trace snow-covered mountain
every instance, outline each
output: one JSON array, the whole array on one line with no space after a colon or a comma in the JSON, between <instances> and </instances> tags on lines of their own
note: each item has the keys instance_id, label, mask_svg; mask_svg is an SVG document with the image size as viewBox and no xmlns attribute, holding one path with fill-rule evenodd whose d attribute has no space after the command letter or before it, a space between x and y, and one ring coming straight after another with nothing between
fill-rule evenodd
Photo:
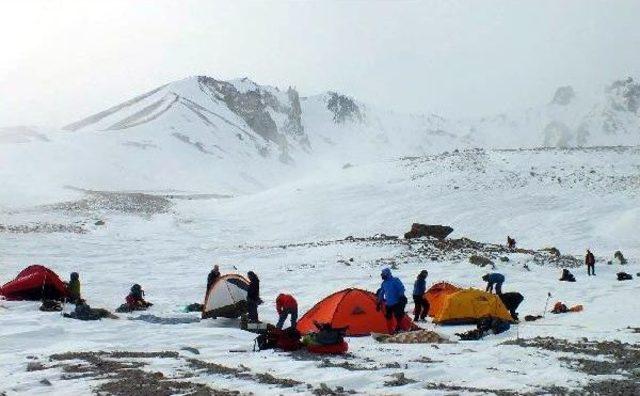
<instances>
[{"instance_id":1,"label":"snow-covered mountain","mask_svg":"<svg viewBox=\"0 0 640 396\"><path fill-rule=\"evenodd\" d=\"M204 76L196 76L167 84L103 111L67 125L58 131L32 127L0 128L0 150L5 167L0 167L0 177L16 189L33 198L67 186L98 190L183 191L235 195L260 191L322 167L376 161L404 156L423 155L469 147L510 148L630 145L640 145L640 85L630 78L613 83L601 94L593 96L584 95L570 87L560 87L549 103L520 112L476 119L447 119L436 115L404 114L383 109L335 92L304 97L291 87L285 90L258 84L246 78L224 81ZM5 194L13 200L25 201L5 188Z\"/></svg>"},{"instance_id":2,"label":"snow-covered mountain","mask_svg":"<svg viewBox=\"0 0 640 396\"><path fill-rule=\"evenodd\" d=\"M640 249L635 232L640 224L640 147L524 148L545 145L637 144L638 90L632 79L617 83L592 100L567 87L560 89L550 103L519 113L485 119L457 120L385 111L334 92L302 98L293 88L283 91L244 80L226 81L195 77L169 84L56 131L27 126L0 129L0 285L11 279L29 263L44 263L61 275L80 271L83 293L92 307L116 308L135 281L143 285L153 306L149 312L121 314L121 319L81 322L37 310L39 302L0 301L0 394L50 394L145 393L127 384L146 385L170 393L279 394L490 394L637 394L637 349L625 343L638 344L637 315L630 315L638 291L637 279L618 283L617 271L640 272ZM417 272L429 269L428 285L445 279L465 287L485 287L481 277L490 269L473 264L472 255L481 255L506 276L505 291L519 291L525 298L519 309L520 315L545 315L556 300L571 305L584 304L584 312L542 317L539 321L514 324L509 331L474 342L445 343L437 346L381 344L369 338L348 338L350 355L308 358L275 351L252 352L255 334L239 330L233 319L200 320L200 314L183 312L185 304L201 301L210 264L218 262L223 273L257 271L261 280L261 320L271 324L278 319L273 303L278 293L290 293L298 300L301 314L328 295L349 287L377 290L380 270L389 265L409 290ZM385 235L401 235L415 222L450 225L455 229L449 241L395 239ZM429 321L420 325L454 341L456 334L476 327L438 326ZM595 251L598 277L587 276L581 266L585 247ZM578 282L558 282L560 266L570 266ZM519 249L511 252L498 245L508 235L516 237ZM624 252L628 263L613 262L616 251ZM553 122L564 125L558 133L546 129ZM462 148L483 145L516 149Z\"/></svg>"},{"instance_id":3,"label":"snow-covered mountain","mask_svg":"<svg viewBox=\"0 0 640 396\"><path fill-rule=\"evenodd\" d=\"M576 147L626 145L640 145L640 85L631 78L623 80L616 81L603 90L600 94L593 95L577 92L570 86L559 87L549 103L519 112L463 121L457 124L457 133L462 134L466 131L485 147L512 148L537 146L552 147Z\"/></svg>"},{"instance_id":4,"label":"snow-covered mountain","mask_svg":"<svg viewBox=\"0 0 640 396\"><path fill-rule=\"evenodd\" d=\"M469 144L442 129L443 119L435 116L410 116L377 109L334 91L303 98L293 87L286 90L256 84L248 79L223 81L204 76L196 76L167 84L103 111L67 125L57 132L40 130L29 127L10 128L0 132L0 149L8 163L21 164L0 169L0 177L13 183L24 183L28 180L36 180L40 191L51 191L66 186L103 190L134 190L157 191L176 190L233 195L262 190L326 163L341 164L410 154L417 155ZM12 186L27 193L35 190L29 185ZM35 157L39 160L25 164L26 159Z\"/></svg>"},{"instance_id":5,"label":"snow-covered mountain","mask_svg":"<svg viewBox=\"0 0 640 396\"><path fill-rule=\"evenodd\" d=\"M409 149L404 143L403 136L413 136L412 144L441 144L454 139L453 135L437 133L440 121L437 117L405 116L373 109L347 96L333 92L302 98L295 89L290 87L286 90L260 85L246 78L228 81L223 81L204 76L196 76L164 85L106 110L65 126L64 130L77 132L94 131L111 132L126 131L131 138L153 140L159 136L170 136L175 140L191 146L202 153L216 156L221 159L240 153L275 158L284 163L291 163L302 159L309 154L342 154L355 151L351 143L359 143L357 151L388 151L399 145L398 154Z\"/></svg>"}]
</instances>

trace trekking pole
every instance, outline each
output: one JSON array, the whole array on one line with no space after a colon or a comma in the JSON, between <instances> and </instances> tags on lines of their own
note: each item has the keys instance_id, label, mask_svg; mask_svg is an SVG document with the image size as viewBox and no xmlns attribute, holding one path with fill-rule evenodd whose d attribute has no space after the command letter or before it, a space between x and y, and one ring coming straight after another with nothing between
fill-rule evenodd
<instances>
[{"instance_id":1,"label":"trekking pole","mask_svg":"<svg viewBox=\"0 0 640 396\"><path fill-rule=\"evenodd\" d=\"M551 297L551 293L549 292L548 291L548 296L545 304L545 308L543 313L543 317L547 316L546 315L546 312L548 307L548 303Z\"/></svg>"}]
</instances>

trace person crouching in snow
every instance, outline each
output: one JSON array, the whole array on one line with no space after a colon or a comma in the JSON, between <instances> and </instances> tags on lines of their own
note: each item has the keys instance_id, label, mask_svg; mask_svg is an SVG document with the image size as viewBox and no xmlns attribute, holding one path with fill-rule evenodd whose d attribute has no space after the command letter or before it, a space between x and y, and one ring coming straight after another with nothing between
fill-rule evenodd
<instances>
[{"instance_id":1,"label":"person crouching in snow","mask_svg":"<svg viewBox=\"0 0 640 396\"><path fill-rule=\"evenodd\" d=\"M127 307L131 310L143 310L153 305L152 303L148 302L144 299L144 291L139 284L134 284L131 289L129 294L126 298L126 303Z\"/></svg>"},{"instance_id":2,"label":"person crouching in snow","mask_svg":"<svg viewBox=\"0 0 640 396\"><path fill-rule=\"evenodd\" d=\"M80 303L84 301L81 297L81 286L79 278L79 274L76 272L72 272L70 275L70 281L66 284L68 300L67 301L71 303L76 304Z\"/></svg>"},{"instance_id":3,"label":"person crouching in snow","mask_svg":"<svg viewBox=\"0 0 640 396\"><path fill-rule=\"evenodd\" d=\"M495 284L495 293L498 295L502 294L502 284L504 283L505 279L504 275L497 273L489 273L491 274L486 274L481 278L487 282L486 292L490 292L492 293L494 289Z\"/></svg>"},{"instance_id":4,"label":"person crouching in snow","mask_svg":"<svg viewBox=\"0 0 640 396\"><path fill-rule=\"evenodd\" d=\"M276 326L278 329L282 329L285 321L290 314L291 317L291 327L295 329L297 324L298 310L298 306L297 302L293 296L286 294L279 294L276 300L276 309L279 316L279 319Z\"/></svg>"},{"instance_id":5,"label":"person crouching in snow","mask_svg":"<svg viewBox=\"0 0 640 396\"><path fill-rule=\"evenodd\" d=\"M426 289L426 279L428 275L428 271L422 270L418 275L416 280L414 283L413 293L414 307L414 321L424 321L429 311L429 303L424 296Z\"/></svg>"},{"instance_id":6,"label":"person crouching in snow","mask_svg":"<svg viewBox=\"0 0 640 396\"><path fill-rule=\"evenodd\" d=\"M380 304L384 303L386 307L385 315L387 322L387 327L390 334L393 334L401 330L401 323L405 313L405 308L407 303L407 299L405 295L405 288L402 282L397 278L393 276L389 268L384 268L381 273L382 282L378 297L379 299L377 308L380 308ZM393 325L392 317L395 317L396 321L395 329Z\"/></svg>"}]
</instances>

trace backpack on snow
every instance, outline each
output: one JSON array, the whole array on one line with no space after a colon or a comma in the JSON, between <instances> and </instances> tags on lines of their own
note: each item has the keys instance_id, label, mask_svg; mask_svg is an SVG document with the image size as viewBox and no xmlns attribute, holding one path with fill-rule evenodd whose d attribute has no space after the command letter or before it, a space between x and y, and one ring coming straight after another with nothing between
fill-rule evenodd
<instances>
[{"instance_id":1,"label":"backpack on snow","mask_svg":"<svg viewBox=\"0 0 640 396\"><path fill-rule=\"evenodd\" d=\"M334 328L329 324L322 324L315 321L314 320L314 324L319 331L313 334L313 343L320 345L333 345L340 344L344 341L344 337L346 333L348 327L338 328Z\"/></svg>"},{"instance_id":2,"label":"backpack on snow","mask_svg":"<svg viewBox=\"0 0 640 396\"><path fill-rule=\"evenodd\" d=\"M261 334L255 338L254 343L253 351L260 351L270 349L274 349L276 346L277 340L270 336L268 332L266 332Z\"/></svg>"},{"instance_id":3,"label":"backpack on snow","mask_svg":"<svg viewBox=\"0 0 640 396\"><path fill-rule=\"evenodd\" d=\"M274 327L269 327L265 333L259 335L254 341L254 351L259 350L272 349L277 348L286 351L291 351L300 349L301 345L300 339L301 335L295 328L290 328L283 330L278 329Z\"/></svg>"},{"instance_id":4,"label":"backpack on snow","mask_svg":"<svg viewBox=\"0 0 640 396\"><path fill-rule=\"evenodd\" d=\"M617 280L620 281L629 280L633 279L632 275L625 272L621 272L617 273Z\"/></svg>"},{"instance_id":5,"label":"backpack on snow","mask_svg":"<svg viewBox=\"0 0 640 396\"><path fill-rule=\"evenodd\" d=\"M63 310L63 308L59 301L45 299L45 300L42 301L42 305L39 308L40 311L47 312L59 312Z\"/></svg>"}]
</instances>

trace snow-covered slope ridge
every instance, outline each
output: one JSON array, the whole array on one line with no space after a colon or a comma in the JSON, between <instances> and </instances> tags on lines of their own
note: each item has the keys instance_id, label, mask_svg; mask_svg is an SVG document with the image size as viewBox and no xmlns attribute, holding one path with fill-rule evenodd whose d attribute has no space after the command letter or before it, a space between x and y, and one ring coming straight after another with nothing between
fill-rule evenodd
<instances>
[{"instance_id":1,"label":"snow-covered slope ridge","mask_svg":"<svg viewBox=\"0 0 640 396\"><path fill-rule=\"evenodd\" d=\"M205 76L198 76L185 79L165 85L104 111L68 125L64 129L72 131L91 130L110 131L153 128L161 132L170 132L178 139L186 141L189 136L184 134L186 130L199 129L219 136L202 145L204 150L210 146L224 152L223 146L213 142L226 140L226 146L248 144L264 155L277 147L282 160L287 160L288 144L294 144L303 147L309 146L300 119L300 103L298 93L290 87L285 93L271 87L259 86L245 78L229 82L221 81Z\"/></svg>"},{"instance_id":2,"label":"snow-covered slope ridge","mask_svg":"<svg viewBox=\"0 0 640 396\"><path fill-rule=\"evenodd\" d=\"M155 134L168 133L185 142L195 130L203 131L211 135L199 142L202 148L210 151L233 150L235 146L250 145L264 157L276 152L280 161L304 160L309 152L343 158L354 156L351 143L358 142L358 151L369 156L392 152L398 154L409 152L416 154L426 151L432 146L448 148L461 145L452 133L443 131L443 120L437 116L407 115L390 112L368 106L349 97L335 92L329 92L309 97L301 97L295 89L290 87L286 90L258 84L246 78L228 81L223 81L204 76L197 76L167 84L106 110L65 126L67 131L129 131L131 136L151 128Z\"/></svg>"}]
</instances>

